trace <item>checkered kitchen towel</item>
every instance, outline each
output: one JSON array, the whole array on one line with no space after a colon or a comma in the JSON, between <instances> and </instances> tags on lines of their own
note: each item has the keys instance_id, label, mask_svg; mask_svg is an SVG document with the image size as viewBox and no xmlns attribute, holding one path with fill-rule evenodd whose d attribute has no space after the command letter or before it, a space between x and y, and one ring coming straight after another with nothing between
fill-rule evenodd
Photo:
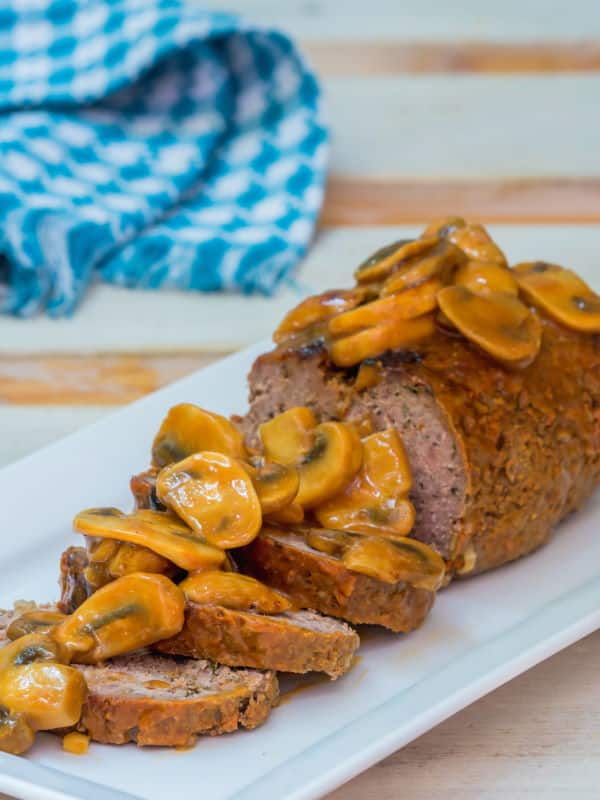
<instances>
[{"instance_id":1,"label":"checkered kitchen towel","mask_svg":"<svg viewBox=\"0 0 600 800\"><path fill-rule=\"evenodd\" d=\"M322 200L327 138L317 81L288 38L276 31L254 27L230 15L201 11L194 2L167 0L0 0L0 311L28 316L45 307L53 317L71 313L94 278L128 286L271 292L307 249Z\"/></svg>"}]
</instances>

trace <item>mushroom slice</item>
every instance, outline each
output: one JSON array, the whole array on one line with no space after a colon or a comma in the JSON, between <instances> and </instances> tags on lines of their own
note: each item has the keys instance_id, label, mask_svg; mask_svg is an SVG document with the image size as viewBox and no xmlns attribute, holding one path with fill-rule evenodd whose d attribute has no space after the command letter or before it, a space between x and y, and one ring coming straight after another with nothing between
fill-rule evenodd
<instances>
[{"instance_id":1,"label":"mushroom slice","mask_svg":"<svg viewBox=\"0 0 600 800\"><path fill-rule=\"evenodd\" d=\"M388 320L369 328L331 342L329 346L329 352L331 359L337 366L348 367L359 363L366 359L377 357L388 350L403 349L414 345L432 335L435 331L435 321L432 315L426 315L405 321Z\"/></svg>"},{"instance_id":2,"label":"mushroom slice","mask_svg":"<svg viewBox=\"0 0 600 800\"><path fill-rule=\"evenodd\" d=\"M464 218L456 216L450 216L436 220L435 220L426 227L421 236L421 238L430 238L432 237L445 238L454 231L459 228L465 227L467 224Z\"/></svg>"},{"instance_id":3,"label":"mushroom slice","mask_svg":"<svg viewBox=\"0 0 600 800\"><path fill-rule=\"evenodd\" d=\"M539 351L541 343L541 327L538 317L527 308L517 297L497 292L484 296L477 294L462 286L445 287L438 295L438 300L441 310L451 322L463 335L497 360L506 364L516 366L526 366L534 360Z\"/></svg>"},{"instance_id":4,"label":"mushroom slice","mask_svg":"<svg viewBox=\"0 0 600 800\"><path fill-rule=\"evenodd\" d=\"M185 570L194 570L206 568L215 568L221 565L226 557L223 551L203 540L178 518L169 512L138 510L128 515L114 508L100 508L83 511L74 518L74 529L85 535L127 542L145 547Z\"/></svg>"},{"instance_id":5,"label":"mushroom slice","mask_svg":"<svg viewBox=\"0 0 600 800\"><path fill-rule=\"evenodd\" d=\"M437 305L436 297L438 292L444 285L439 279L433 278L419 286L408 289L399 294L385 297L339 315L329 321L329 331L332 336L348 335L359 330L375 326L387 320L402 321L415 318L434 310Z\"/></svg>"},{"instance_id":6,"label":"mushroom slice","mask_svg":"<svg viewBox=\"0 0 600 800\"><path fill-rule=\"evenodd\" d=\"M346 534L338 530L333 530L314 528L307 531L305 535L306 543L312 548L329 555L341 557L346 549L352 544L352 538Z\"/></svg>"},{"instance_id":7,"label":"mushroom slice","mask_svg":"<svg viewBox=\"0 0 600 800\"><path fill-rule=\"evenodd\" d=\"M447 239L459 248L472 260L497 263L501 266L507 266L506 256L493 240L485 228L479 224L469 223L463 226L451 227L445 235Z\"/></svg>"},{"instance_id":8,"label":"mushroom slice","mask_svg":"<svg viewBox=\"0 0 600 800\"><path fill-rule=\"evenodd\" d=\"M360 287L346 290L340 289L331 290L305 299L288 313L278 327L273 335L273 341L279 343L319 322L355 307L365 299L367 292L365 288Z\"/></svg>"},{"instance_id":9,"label":"mushroom slice","mask_svg":"<svg viewBox=\"0 0 600 800\"><path fill-rule=\"evenodd\" d=\"M0 673L36 662L45 662L68 663L70 659L70 655L60 642L56 641L48 634L35 632L22 635L0 650Z\"/></svg>"},{"instance_id":10,"label":"mushroom slice","mask_svg":"<svg viewBox=\"0 0 600 800\"><path fill-rule=\"evenodd\" d=\"M373 536L357 537L342 555L342 561L349 570L361 573L388 583L405 582L415 587L433 591L439 589L443 582L445 571L444 561L433 549L417 541L408 538L391 540Z\"/></svg>"},{"instance_id":11,"label":"mushroom slice","mask_svg":"<svg viewBox=\"0 0 600 800\"><path fill-rule=\"evenodd\" d=\"M237 458L244 458L246 454L242 434L229 420L222 416L188 403L182 403L171 408L163 422L154 440L152 448L152 461L155 466L163 467L198 452L208 450L222 453Z\"/></svg>"},{"instance_id":12,"label":"mushroom slice","mask_svg":"<svg viewBox=\"0 0 600 800\"><path fill-rule=\"evenodd\" d=\"M294 502L278 511L272 512L265 521L285 525L299 525L304 519L304 509L299 503Z\"/></svg>"},{"instance_id":13,"label":"mushroom slice","mask_svg":"<svg viewBox=\"0 0 600 800\"><path fill-rule=\"evenodd\" d=\"M411 472L405 450L395 428L390 428L367 437L362 441L363 457L361 469L355 478L341 493L315 509L315 515L320 524L325 528L393 537L404 536L412 529L415 519L415 508L407 496L412 484Z\"/></svg>"},{"instance_id":14,"label":"mushroom slice","mask_svg":"<svg viewBox=\"0 0 600 800\"><path fill-rule=\"evenodd\" d=\"M265 614L279 614L290 609L292 605L289 599L279 592L251 577L230 572L212 571L189 575L180 585L186 599L197 604L219 605L232 610L249 611Z\"/></svg>"},{"instance_id":15,"label":"mushroom slice","mask_svg":"<svg viewBox=\"0 0 600 800\"><path fill-rule=\"evenodd\" d=\"M59 612L46 609L37 609L24 613L13 619L6 630L7 639L15 640L31 633L36 633L45 634L66 618L66 615Z\"/></svg>"},{"instance_id":16,"label":"mushroom slice","mask_svg":"<svg viewBox=\"0 0 600 800\"><path fill-rule=\"evenodd\" d=\"M185 601L183 592L171 581L163 575L135 573L118 579L98 590L52 632L53 638L67 649L73 661L78 663L93 664L121 654L136 650L177 634L183 626Z\"/></svg>"},{"instance_id":17,"label":"mushroom slice","mask_svg":"<svg viewBox=\"0 0 600 800\"><path fill-rule=\"evenodd\" d=\"M454 285L462 286L477 294L487 295L497 292L503 292L517 297L519 293L519 286L511 270L496 263L471 260L459 267L454 277Z\"/></svg>"},{"instance_id":18,"label":"mushroom slice","mask_svg":"<svg viewBox=\"0 0 600 800\"><path fill-rule=\"evenodd\" d=\"M15 755L19 755L30 749L34 742L35 738L35 733L23 714L11 712L4 706L0 706L0 751L10 753Z\"/></svg>"},{"instance_id":19,"label":"mushroom slice","mask_svg":"<svg viewBox=\"0 0 600 800\"><path fill-rule=\"evenodd\" d=\"M157 478L157 493L160 500L180 517L200 536L214 546L227 549L247 545L256 537L262 522L261 506L250 476L241 462L221 453L207 451L193 455L162 470Z\"/></svg>"},{"instance_id":20,"label":"mushroom slice","mask_svg":"<svg viewBox=\"0 0 600 800\"><path fill-rule=\"evenodd\" d=\"M295 501L304 508L312 508L339 492L354 476L359 469L362 456L360 439L353 427L341 422L326 422L318 425L314 416L308 408L295 407L277 416L259 427L259 434L267 458L278 463L295 467L299 475L299 486Z\"/></svg>"},{"instance_id":21,"label":"mushroom slice","mask_svg":"<svg viewBox=\"0 0 600 800\"><path fill-rule=\"evenodd\" d=\"M84 677L78 669L64 664L45 661L36 661L0 672L0 697L3 705L9 708L13 714L22 714L32 730L50 730L74 725L79 721L87 690Z\"/></svg>"},{"instance_id":22,"label":"mushroom slice","mask_svg":"<svg viewBox=\"0 0 600 800\"><path fill-rule=\"evenodd\" d=\"M542 262L519 263L513 270L522 293L529 302L540 308L555 320L569 328L580 332L593 333L600 333L600 297L574 272L556 265Z\"/></svg>"},{"instance_id":23,"label":"mushroom slice","mask_svg":"<svg viewBox=\"0 0 600 800\"><path fill-rule=\"evenodd\" d=\"M294 500L298 492L299 484L299 474L295 467L290 465L284 465L267 461L260 457L255 457L243 465L250 476L261 506L263 515L272 514L289 506Z\"/></svg>"},{"instance_id":24,"label":"mushroom slice","mask_svg":"<svg viewBox=\"0 0 600 800\"><path fill-rule=\"evenodd\" d=\"M117 551L108 563L107 568L108 574L113 578L118 578L136 572L163 574L172 570L174 566L169 560L147 548L130 543L124 542L119 547Z\"/></svg>"},{"instance_id":25,"label":"mushroom slice","mask_svg":"<svg viewBox=\"0 0 600 800\"><path fill-rule=\"evenodd\" d=\"M424 255L412 258L396 270L385 282L381 290L381 295L386 296L417 287L436 278L444 284L448 283L454 269L466 260L465 254L456 246L446 240L436 241L435 246L427 251Z\"/></svg>"},{"instance_id":26,"label":"mushroom slice","mask_svg":"<svg viewBox=\"0 0 600 800\"><path fill-rule=\"evenodd\" d=\"M367 284L386 279L403 261L423 254L434 248L438 242L437 236L427 239L423 238L412 240L400 240L377 250L359 266L355 272L355 279L360 285Z\"/></svg>"}]
</instances>

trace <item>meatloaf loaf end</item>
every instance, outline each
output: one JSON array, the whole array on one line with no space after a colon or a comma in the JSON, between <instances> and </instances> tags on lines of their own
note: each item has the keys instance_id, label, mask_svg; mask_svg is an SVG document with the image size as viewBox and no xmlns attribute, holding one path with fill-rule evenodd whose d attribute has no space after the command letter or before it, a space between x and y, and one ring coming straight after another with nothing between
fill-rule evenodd
<instances>
[{"instance_id":1,"label":"meatloaf loaf end","mask_svg":"<svg viewBox=\"0 0 600 800\"><path fill-rule=\"evenodd\" d=\"M469 566L475 574L528 554L547 540L554 525L579 506L600 483L600 336L575 333L545 317L541 353L527 369L510 369L486 356L465 339L438 332L415 351L388 352L373 363L379 375L376 383L360 390L355 388L358 367L337 369L331 362L324 347L317 344L293 350L281 347L258 358L249 374L250 411L241 424L250 442L256 443L257 425L296 405L308 405L320 419L361 420L377 430L396 426L406 446L414 478L411 498L415 504L417 521L412 536L436 548L456 572Z\"/></svg>"},{"instance_id":2,"label":"meatloaf loaf end","mask_svg":"<svg viewBox=\"0 0 600 800\"><path fill-rule=\"evenodd\" d=\"M374 624L383 626L397 632L409 632L422 624L434 602L435 592L415 588L403 582L392 584L348 570L339 559L314 549L308 545L301 534L266 527L254 541L240 552L239 561L245 569L269 585L289 594L298 605L357 624Z\"/></svg>"},{"instance_id":3,"label":"meatloaf loaf end","mask_svg":"<svg viewBox=\"0 0 600 800\"><path fill-rule=\"evenodd\" d=\"M264 615L250 612L230 610L220 606L188 603L184 628L176 637L156 643L156 649L164 653L210 659L223 664L298 673L317 671L324 672L334 679L348 671L352 665L355 653L360 643L358 635L346 624L311 611L292 611L277 615Z\"/></svg>"}]
</instances>

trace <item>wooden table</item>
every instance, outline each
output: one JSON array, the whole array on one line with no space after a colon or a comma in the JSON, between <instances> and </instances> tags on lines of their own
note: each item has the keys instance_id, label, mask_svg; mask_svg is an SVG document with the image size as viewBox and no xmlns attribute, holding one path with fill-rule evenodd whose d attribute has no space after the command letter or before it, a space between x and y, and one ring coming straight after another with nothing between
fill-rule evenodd
<instances>
[{"instance_id":1,"label":"wooden table","mask_svg":"<svg viewBox=\"0 0 600 800\"><path fill-rule=\"evenodd\" d=\"M439 0L230 0L227 6L295 33L324 78L333 130L331 177L317 242L298 276L303 291L347 282L353 265L383 242L414 231L431 217L455 212L489 223L511 259L544 258L573 265L600 291L600 16L596 0L579 0L551 5L545 0L506 0L500 5L471 0L451 5ZM238 347L267 335L286 309L296 301L298 290L284 289L275 299L184 296L174 293L153 294L97 286L73 321L0 319L0 461L5 464ZM489 800L600 798L600 633L594 634L473 705L331 795L336 800L448 797Z\"/></svg>"}]
</instances>

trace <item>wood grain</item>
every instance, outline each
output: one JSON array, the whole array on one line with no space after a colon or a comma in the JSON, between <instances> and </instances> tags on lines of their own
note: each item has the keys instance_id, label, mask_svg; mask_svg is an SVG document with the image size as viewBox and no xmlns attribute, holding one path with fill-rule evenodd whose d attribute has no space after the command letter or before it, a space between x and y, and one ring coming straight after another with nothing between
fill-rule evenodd
<instances>
[{"instance_id":1,"label":"wood grain","mask_svg":"<svg viewBox=\"0 0 600 800\"><path fill-rule=\"evenodd\" d=\"M569 73L596 72L600 70L600 43L596 41L558 42L459 42L412 42L401 40L393 42L369 41L315 41L303 42L304 48L316 69L324 77L356 76L387 77L408 74L445 73L456 74L480 73L484 74Z\"/></svg>"},{"instance_id":2,"label":"wood grain","mask_svg":"<svg viewBox=\"0 0 600 800\"><path fill-rule=\"evenodd\" d=\"M521 179L443 180L382 179L333 175L329 182L321 222L325 226L358 225L362 226L403 224L454 214L485 222L554 223L591 223L600 221L600 178L543 178Z\"/></svg>"},{"instance_id":3,"label":"wood grain","mask_svg":"<svg viewBox=\"0 0 600 800\"><path fill-rule=\"evenodd\" d=\"M185 354L173 354L169 356L145 355L109 355L85 356L0 358L0 403L37 405L71 404L88 405L117 405L130 402L198 369L214 360L215 354L202 353L197 355Z\"/></svg>"}]
</instances>

